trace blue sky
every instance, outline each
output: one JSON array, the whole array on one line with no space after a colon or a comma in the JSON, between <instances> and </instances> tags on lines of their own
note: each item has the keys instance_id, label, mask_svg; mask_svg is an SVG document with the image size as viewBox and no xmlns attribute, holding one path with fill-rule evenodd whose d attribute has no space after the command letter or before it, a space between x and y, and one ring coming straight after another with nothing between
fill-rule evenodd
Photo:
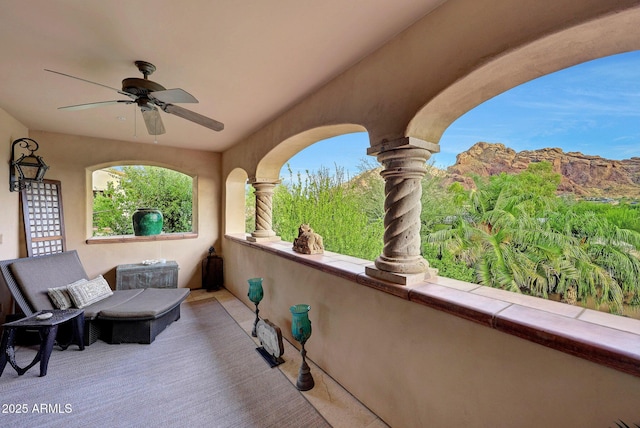
<instances>
[{"instance_id":1,"label":"blue sky","mask_svg":"<svg viewBox=\"0 0 640 428\"><path fill-rule=\"evenodd\" d=\"M432 157L433 164L440 167L446 167L455 163L455 156L479 141L502 143L516 151L531 150L548 147L558 147L566 152L575 151L617 160L640 156L640 51L603 58L566 69L528 82L489 100L462 116L445 131L440 142L441 152ZM322 166L333 170L336 164L344 168L352 175L358 173L358 165L365 159L375 163L375 158L365 155L369 142L365 132L340 136L314 144L291 158L289 163L294 172L315 171ZM281 176L287 175L284 167Z\"/></svg>"}]
</instances>

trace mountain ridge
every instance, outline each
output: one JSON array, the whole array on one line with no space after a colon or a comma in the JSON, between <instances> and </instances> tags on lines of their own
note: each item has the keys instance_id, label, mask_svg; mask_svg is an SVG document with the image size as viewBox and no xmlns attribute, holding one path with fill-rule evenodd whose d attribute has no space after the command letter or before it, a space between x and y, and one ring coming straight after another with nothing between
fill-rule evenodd
<instances>
[{"instance_id":1,"label":"mountain ridge","mask_svg":"<svg viewBox=\"0 0 640 428\"><path fill-rule=\"evenodd\" d=\"M592 155L586 155L580 152L565 152L559 148L547 148L517 152L501 143L478 142L466 151L457 155L455 164L447 168L447 183L459 182L466 188L475 188L471 175L477 175L486 177L504 172L512 174L524 171L530 163L546 161L551 164L554 172L561 174L562 178L558 190L561 194L571 193L581 198L596 197L619 198L625 197L632 198L640 198L640 156L622 160L611 160Z\"/></svg>"}]
</instances>

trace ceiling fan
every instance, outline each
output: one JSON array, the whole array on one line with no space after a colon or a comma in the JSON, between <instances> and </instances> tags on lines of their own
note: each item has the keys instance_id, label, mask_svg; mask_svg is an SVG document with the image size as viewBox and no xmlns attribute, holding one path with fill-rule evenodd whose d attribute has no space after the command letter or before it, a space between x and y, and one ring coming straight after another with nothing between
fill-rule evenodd
<instances>
[{"instance_id":1,"label":"ceiling fan","mask_svg":"<svg viewBox=\"0 0 640 428\"><path fill-rule=\"evenodd\" d=\"M60 107L58 109L71 110L78 110L120 103L129 104L135 103L140 107L149 135L160 135L166 133L158 108L167 113L175 115L215 131L220 131L224 129L224 124L215 120L173 104L176 103L198 103L197 99L187 92L181 89L166 89L161 85L147 79L156 69L154 65L145 61L134 61L144 78L127 78L122 81L122 89L118 89L105 85L52 70L45 69L45 71L61 75L104 87L115 91L122 95L129 97L131 99L107 101Z\"/></svg>"}]
</instances>

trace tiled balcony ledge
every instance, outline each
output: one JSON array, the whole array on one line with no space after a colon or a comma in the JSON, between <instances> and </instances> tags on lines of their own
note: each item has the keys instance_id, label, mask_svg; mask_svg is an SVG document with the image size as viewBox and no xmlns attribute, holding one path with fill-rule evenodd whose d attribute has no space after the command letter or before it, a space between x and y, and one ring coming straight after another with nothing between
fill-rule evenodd
<instances>
[{"instance_id":1,"label":"tiled balcony ledge","mask_svg":"<svg viewBox=\"0 0 640 428\"><path fill-rule=\"evenodd\" d=\"M403 286L387 282L365 275L365 265L371 265L370 261L330 252L319 255L303 255L293 251L291 243L282 241L258 243L247 241L245 234L225 235L229 240L303 264L307 266L410 301L433 308L542 345L618 370L640 377L640 321L584 308L441 277L433 278L411 286Z\"/></svg>"}]
</instances>

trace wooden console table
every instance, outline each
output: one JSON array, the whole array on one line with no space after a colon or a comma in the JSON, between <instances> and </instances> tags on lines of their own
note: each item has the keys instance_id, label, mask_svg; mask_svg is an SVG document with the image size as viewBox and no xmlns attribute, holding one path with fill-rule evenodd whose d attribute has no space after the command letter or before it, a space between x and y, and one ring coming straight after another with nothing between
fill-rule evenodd
<instances>
[{"instance_id":1,"label":"wooden console table","mask_svg":"<svg viewBox=\"0 0 640 428\"><path fill-rule=\"evenodd\" d=\"M177 288L178 284L178 271L179 267L176 261L167 261L165 262L146 265L141 263L118 265L116 268L116 289L120 290L144 288Z\"/></svg>"}]
</instances>

